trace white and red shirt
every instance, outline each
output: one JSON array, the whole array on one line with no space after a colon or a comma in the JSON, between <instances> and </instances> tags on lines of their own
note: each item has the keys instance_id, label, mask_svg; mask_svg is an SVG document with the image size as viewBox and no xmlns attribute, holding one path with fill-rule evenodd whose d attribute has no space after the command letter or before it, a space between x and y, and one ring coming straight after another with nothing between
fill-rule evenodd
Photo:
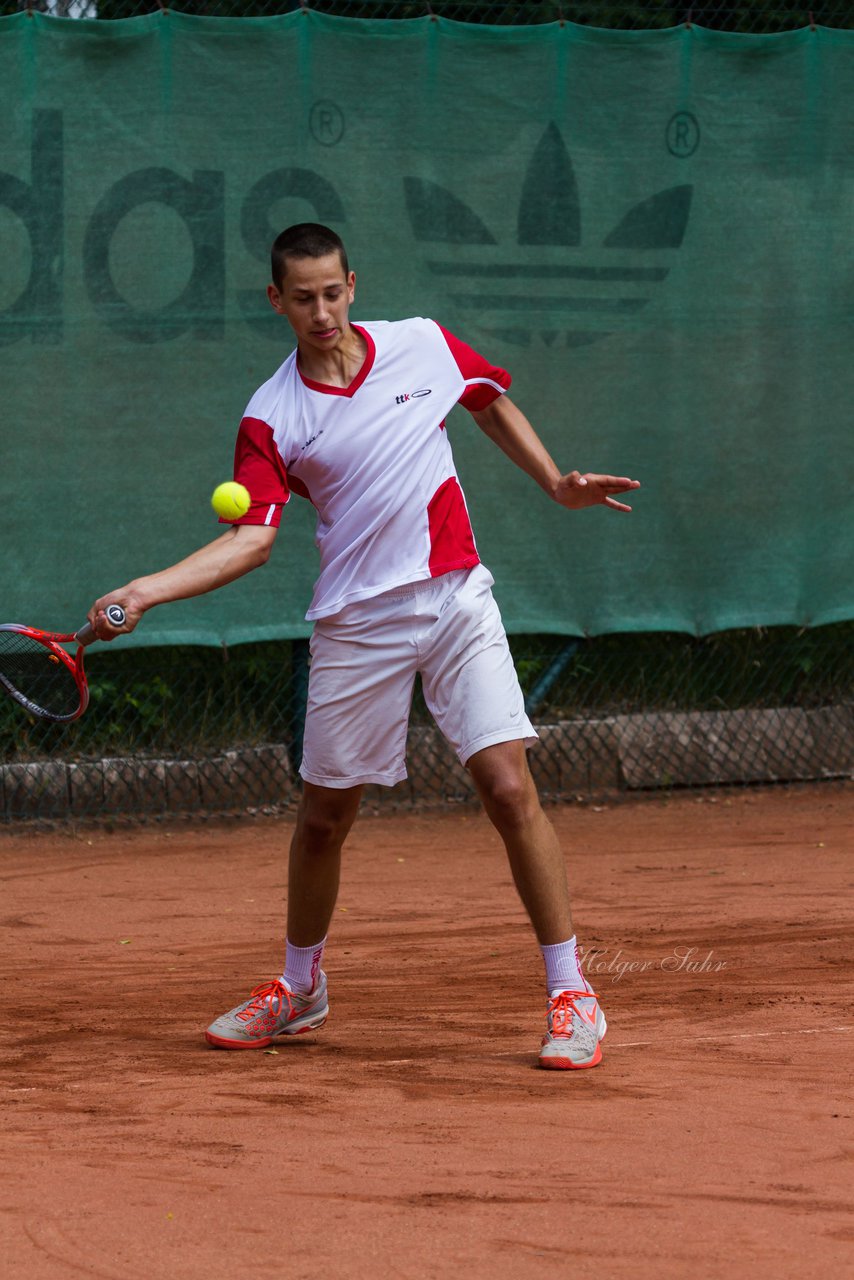
<instances>
[{"instance_id":1,"label":"white and red shirt","mask_svg":"<svg viewBox=\"0 0 854 1280\"><path fill-rule=\"evenodd\" d=\"M226 523L278 525L292 491L310 500L317 511L316 539L321 565L307 619L331 616L349 603L413 582L480 563L445 427L445 418L455 403L477 412L509 388L511 377L430 319L415 318L397 322L367 322L351 325L366 341L367 353L361 369L347 389L316 383L302 375L295 350L251 399L238 431L233 478L247 487L253 503L244 518Z\"/></svg>"}]
</instances>

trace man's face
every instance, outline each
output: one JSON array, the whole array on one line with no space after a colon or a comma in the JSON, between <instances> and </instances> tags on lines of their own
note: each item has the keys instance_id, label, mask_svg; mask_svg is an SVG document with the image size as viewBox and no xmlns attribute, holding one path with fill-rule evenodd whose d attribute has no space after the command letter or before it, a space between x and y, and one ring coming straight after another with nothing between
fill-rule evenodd
<instances>
[{"instance_id":1,"label":"man's face","mask_svg":"<svg viewBox=\"0 0 854 1280\"><path fill-rule=\"evenodd\" d=\"M354 297L355 275L352 271L346 277L338 252L319 258L287 258L285 275L280 288L273 284L268 287L268 296L274 310L288 319L301 348L310 347L320 350L332 350L348 330L349 307Z\"/></svg>"}]
</instances>

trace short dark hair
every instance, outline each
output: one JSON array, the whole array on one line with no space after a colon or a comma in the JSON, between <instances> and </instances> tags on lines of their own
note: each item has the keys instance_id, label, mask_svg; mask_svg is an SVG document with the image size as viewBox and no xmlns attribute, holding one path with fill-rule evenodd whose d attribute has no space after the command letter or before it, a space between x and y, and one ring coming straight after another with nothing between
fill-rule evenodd
<instances>
[{"instance_id":1,"label":"short dark hair","mask_svg":"<svg viewBox=\"0 0 854 1280\"><path fill-rule=\"evenodd\" d=\"M272 247L271 258L272 278L277 287L281 287L286 271L286 258L321 258L337 251L346 278L349 273L349 266L346 252L342 239L333 230L321 224L311 223L302 223L290 226L279 234Z\"/></svg>"}]
</instances>

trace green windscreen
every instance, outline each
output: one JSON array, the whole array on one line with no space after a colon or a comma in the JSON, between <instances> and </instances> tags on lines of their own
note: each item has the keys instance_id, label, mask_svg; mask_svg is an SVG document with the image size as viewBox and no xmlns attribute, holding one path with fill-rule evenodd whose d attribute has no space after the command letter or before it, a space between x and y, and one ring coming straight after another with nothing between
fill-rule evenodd
<instances>
[{"instance_id":1,"label":"green windscreen","mask_svg":"<svg viewBox=\"0 0 854 1280\"><path fill-rule=\"evenodd\" d=\"M854 207L854 33L821 29L748 37L686 27L631 33L562 25L500 29L433 20L358 22L301 12L274 19L214 20L167 13L106 24L23 14L0 20L0 347L5 395L1 464L5 522L0 615L60 630L78 626L95 596L172 563L221 532L208 503L214 485L230 476L235 431L248 398L291 350L290 330L266 302L269 243L292 221L323 221L342 233L358 278L354 320L431 315L514 375L512 392L562 468L614 472L642 480L632 516L560 510L456 409L448 424L482 557L493 571L507 628L516 632L710 631L747 625L816 624L854 617L852 232ZM308 634L303 617L317 570L311 507L292 499L269 565L215 594L153 610L128 643L217 643Z\"/></svg>"}]
</instances>

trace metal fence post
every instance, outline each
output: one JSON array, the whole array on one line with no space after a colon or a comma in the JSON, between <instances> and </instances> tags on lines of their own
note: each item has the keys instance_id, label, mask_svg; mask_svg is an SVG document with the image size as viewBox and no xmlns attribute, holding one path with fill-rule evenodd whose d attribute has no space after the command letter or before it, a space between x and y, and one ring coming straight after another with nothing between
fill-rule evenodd
<instances>
[{"instance_id":1,"label":"metal fence post","mask_svg":"<svg viewBox=\"0 0 854 1280\"><path fill-rule=\"evenodd\" d=\"M304 727L307 704L309 668L309 641L305 639L294 639L292 643L292 728L289 751L292 769L297 777L303 754Z\"/></svg>"}]
</instances>

